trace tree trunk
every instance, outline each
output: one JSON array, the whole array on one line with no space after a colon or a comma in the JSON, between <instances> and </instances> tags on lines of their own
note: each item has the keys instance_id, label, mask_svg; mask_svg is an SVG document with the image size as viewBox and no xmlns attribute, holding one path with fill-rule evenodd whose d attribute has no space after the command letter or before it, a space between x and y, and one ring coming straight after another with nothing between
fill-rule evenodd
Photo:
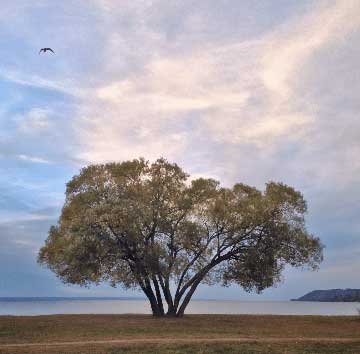
<instances>
[{"instance_id":1,"label":"tree trunk","mask_svg":"<svg viewBox=\"0 0 360 354\"><path fill-rule=\"evenodd\" d=\"M156 294L156 298L157 302L158 310L160 314L160 316L163 316L165 314L163 305L161 293L159 285L155 277L153 277L153 282Z\"/></svg>"},{"instance_id":2,"label":"tree trunk","mask_svg":"<svg viewBox=\"0 0 360 354\"><path fill-rule=\"evenodd\" d=\"M166 302L168 307L167 316L171 317L175 317L177 308L174 304L173 298L169 287L169 282L170 281L166 280L163 290Z\"/></svg>"},{"instance_id":3,"label":"tree trunk","mask_svg":"<svg viewBox=\"0 0 360 354\"><path fill-rule=\"evenodd\" d=\"M177 317L177 313L176 308L172 305L170 306L168 306L168 310L166 315L169 317Z\"/></svg>"},{"instance_id":4,"label":"tree trunk","mask_svg":"<svg viewBox=\"0 0 360 354\"><path fill-rule=\"evenodd\" d=\"M153 316L158 317L164 316L164 310L161 301L161 304L159 304L155 295L152 289L149 281L145 281L146 285L146 287L142 287L142 289L146 295L150 303L152 311Z\"/></svg>"},{"instance_id":5,"label":"tree trunk","mask_svg":"<svg viewBox=\"0 0 360 354\"><path fill-rule=\"evenodd\" d=\"M149 298L150 303L151 307L153 316L158 317L160 317L164 315L164 311L160 307L158 304L156 299L155 296L151 295L147 297Z\"/></svg>"},{"instance_id":6,"label":"tree trunk","mask_svg":"<svg viewBox=\"0 0 360 354\"><path fill-rule=\"evenodd\" d=\"M222 261L222 257L209 264L200 271L195 276L192 280L193 281L188 291L182 303L176 313L176 317L183 317L185 310L191 299L196 289L201 282L209 271L218 264ZM177 308L180 302L181 298L184 294L186 290L185 286L175 297L175 307Z\"/></svg>"},{"instance_id":7,"label":"tree trunk","mask_svg":"<svg viewBox=\"0 0 360 354\"><path fill-rule=\"evenodd\" d=\"M177 297L173 300L170 293L169 291L165 299L167 303L168 307L166 314L167 317L183 317L185 310L191 299L197 287L200 283L204 276L197 279L191 286L186 295L180 306L181 297ZM162 298L158 282L154 282L154 286L156 295L150 285L143 289L151 305L152 313L154 317L161 317L165 316L165 313L163 305Z\"/></svg>"},{"instance_id":8,"label":"tree trunk","mask_svg":"<svg viewBox=\"0 0 360 354\"><path fill-rule=\"evenodd\" d=\"M194 283L186 295L179 309L176 314L176 317L183 317L185 310L191 299L197 287L200 283L203 278L203 276L196 281Z\"/></svg>"},{"instance_id":9,"label":"tree trunk","mask_svg":"<svg viewBox=\"0 0 360 354\"><path fill-rule=\"evenodd\" d=\"M159 277L159 281L153 276L152 281L155 290L155 294L148 279L144 280L146 285L143 289L149 300L151 305L153 316L157 317L161 317L165 316L165 313L163 305L161 290L163 291L163 294L168 306L168 310L166 314L167 317L183 317L185 310L198 286L209 271L221 261L223 256L205 267L194 276L190 282L181 289L181 291L177 292L173 298L170 291L168 282L163 282L161 277ZM185 296L180 306L181 299L185 295ZM159 282L161 286L160 289Z\"/></svg>"}]
</instances>

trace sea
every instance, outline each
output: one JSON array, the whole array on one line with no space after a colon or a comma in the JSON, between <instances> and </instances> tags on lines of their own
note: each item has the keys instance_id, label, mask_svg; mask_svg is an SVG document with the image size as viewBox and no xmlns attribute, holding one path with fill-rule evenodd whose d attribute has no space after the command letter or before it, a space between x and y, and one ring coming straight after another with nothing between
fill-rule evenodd
<instances>
[{"instance_id":1,"label":"sea","mask_svg":"<svg viewBox=\"0 0 360 354\"><path fill-rule=\"evenodd\" d=\"M81 298L0 298L0 315L23 316L47 315L60 314L150 314L151 310L148 302L144 299L122 298ZM313 302L291 301L241 301L219 300L202 300L194 299L189 304L186 311L187 314L253 314L276 315L313 315L336 316L345 316L358 315L358 309L360 309L360 303L344 302Z\"/></svg>"}]
</instances>

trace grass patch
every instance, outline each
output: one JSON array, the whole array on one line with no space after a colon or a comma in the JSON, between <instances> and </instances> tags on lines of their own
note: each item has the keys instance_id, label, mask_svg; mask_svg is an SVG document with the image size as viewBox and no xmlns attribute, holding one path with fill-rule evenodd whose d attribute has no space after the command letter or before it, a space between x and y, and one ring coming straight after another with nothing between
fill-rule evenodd
<instances>
[{"instance_id":1,"label":"grass patch","mask_svg":"<svg viewBox=\"0 0 360 354\"><path fill-rule=\"evenodd\" d=\"M41 348L25 348L2 351L0 348L0 353L13 354L41 354L45 353L54 354L356 354L360 353L360 343L345 344L331 343L332 344L315 343L289 344L277 343L271 344L249 343L227 343L214 344L198 344L176 345L161 345L116 347L112 346L92 347Z\"/></svg>"},{"instance_id":2,"label":"grass patch","mask_svg":"<svg viewBox=\"0 0 360 354\"><path fill-rule=\"evenodd\" d=\"M360 338L360 322L357 316L332 317L324 316L277 316L237 315L190 315L180 319L156 319L150 316L140 315L57 315L53 316L16 317L8 316L0 316L0 343L15 343L86 340L132 338L171 337L211 337L215 336L224 337L246 337L250 336L261 337L327 337Z\"/></svg>"},{"instance_id":3,"label":"grass patch","mask_svg":"<svg viewBox=\"0 0 360 354\"><path fill-rule=\"evenodd\" d=\"M360 353L360 322L358 316L331 317L323 316L288 316L226 315L190 315L180 319L156 319L150 316L140 315L56 315L52 316L17 317L7 316L0 317L0 344L21 343L43 343L128 339L135 340L135 343L109 344L92 344L10 348L0 348L0 353L32 353L83 354L87 353L96 354L188 354L240 353L245 354L261 353L272 354L297 354ZM199 338L226 339L224 342L200 343L173 343L177 339ZM247 337L262 339L277 339L273 342L232 342L227 339ZM136 340L146 339L161 338L165 341L160 344L140 344ZM326 342L335 339L356 339L353 343ZM294 338L293 342L284 342L285 338Z\"/></svg>"}]
</instances>

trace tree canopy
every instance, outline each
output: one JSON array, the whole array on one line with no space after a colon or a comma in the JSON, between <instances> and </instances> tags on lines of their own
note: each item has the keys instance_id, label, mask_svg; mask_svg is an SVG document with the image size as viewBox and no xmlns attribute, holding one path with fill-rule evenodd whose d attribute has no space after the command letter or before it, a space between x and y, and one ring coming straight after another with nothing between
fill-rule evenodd
<instances>
[{"instance_id":1,"label":"tree canopy","mask_svg":"<svg viewBox=\"0 0 360 354\"><path fill-rule=\"evenodd\" d=\"M46 243L39 252L39 262L47 266L66 283L86 286L94 283L109 282L113 285L141 289L149 299L154 316L161 316L165 314L164 306L166 302L168 316L182 316L199 283L230 285L236 283L248 291L255 290L259 292L281 281L281 274L286 264L297 267L304 266L315 270L322 260L322 245L319 239L306 231L304 215L307 209L306 203L301 193L282 183L268 182L264 192L239 182L231 188L221 187L218 181L203 178L193 179L178 166L161 158L153 163L140 159L118 163L91 165L85 168L67 184L66 198L58 224L51 227Z\"/></svg>"}]
</instances>

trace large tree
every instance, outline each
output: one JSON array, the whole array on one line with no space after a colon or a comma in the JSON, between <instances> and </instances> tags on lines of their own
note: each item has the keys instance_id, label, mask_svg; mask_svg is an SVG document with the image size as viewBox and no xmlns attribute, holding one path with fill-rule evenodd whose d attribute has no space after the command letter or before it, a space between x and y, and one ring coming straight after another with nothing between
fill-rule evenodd
<instances>
[{"instance_id":1,"label":"large tree","mask_svg":"<svg viewBox=\"0 0 360 354\"><path fill-rule=\"evenodd\" d=\"M182 316L192 296L200 283L238 284L248 291L255 290L259 292L279 282L285 265L305 266L316 269L323 258L321 241L306 231L304 218L306 203L301 194L290 187L281 183L269 182L263 192L244 184L239 183L230 188L221 187L216 180L202 178L189 180L189 176L178 166L161 159L151 164L141 158L132 161L94 165L85 168L67 184L66 199L58 224L50 229L48 239L39 254L39 262L46 265L66 283L85 285L107 281L115 286L120 284L126 288L137 288L142 290L149 299L154 316L165 315L164 302L167 306L167 316Z\"/></svg>"}]
</instances>

